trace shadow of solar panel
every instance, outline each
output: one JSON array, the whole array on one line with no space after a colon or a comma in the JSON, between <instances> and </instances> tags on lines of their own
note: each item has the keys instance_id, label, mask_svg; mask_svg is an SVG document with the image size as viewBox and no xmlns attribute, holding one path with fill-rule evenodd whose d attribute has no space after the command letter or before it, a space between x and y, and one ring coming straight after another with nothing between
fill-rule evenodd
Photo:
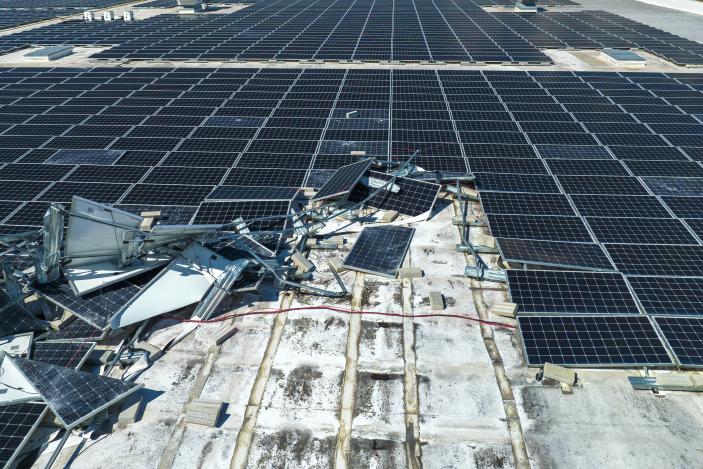
<instances>
[{"instance_id":1,"label":"shadow of solar panel","mask_svg":"<svg viewBox=\"0 0 703 469\"><path fill-rule=\"evenodd\" d=\"M32 360L57 366L75 369L79 369L83 364L91 353L95 346L95 342L35 342L32 347Z\"/></svg>"},{"instance_id":2,"label":"shadow of solar panel","mask_svg":"<svg viewBox=\"0 0 703 469\"><path fill-rule=\"evenodd\" d=\"M628 281L640 303L644 308L646 313L652 315L698 315L703 316L703 279L687 277L660 277L628 276Z\"/></svg>"},{"instance_id":3,"label":"shadow of solar panel","mask_svg":"<svg viewBox=\"0 0 703 469\"><path fill-rule=\"evenodd\" d=\"M519 316L518 320L527 362L531 366L540 366L547 362L563 366L600 367L644 366L672 366L672 361L652 324L646 316L571 316Z\"/></svg>"},{"instance_id":4,"label":"shadow of solar panel","mask_svg":"<svg viewBox=\"0 0 703 469\"><path fill-rule=\"evenodd\" d=\"M348 269L382 276L391 278L395 278L409 247L415 228L395 226L365 227L342 265Z\"/></svg>"},{"instance_id":5,"label":"shadow of solar panel","mask_svg":"<svg viewBox=\"0 0 703 469\"><path fill-rule=\"evenodd\" d=\"M572 268L582 270L607 271L615 270L613 266L600 245L591 243L582 243L547 241L498 238L497 242L501 255L505 261L523 264Z\"/></svg>"},{"instance_id":6,"label":"shadow of solar panel","mask_svg":"<svg viewBox=\"0 0 703 469\"><path fill-rule=\"evenodd\" d=\"M332 176L314 196L312 200L323 200L329 198L336 197L350 192L368 170L372 163L372 159L367 159L344 166L338 169Z\"/></svg>"},{"instance_id":7,"label":"shadow of solar panel","mask_svg":"<svg viewBox=\"0 0 703 469\"><path fill-rule=\"evenodd\" d=\"M348 201L352 203L358 203L367 199L364 205L383 210L394 210L406 215L415 216L431 211L434 205L441 186L431 183L404 178L397 178L393 183L401 189L396 193L382 189L372 196L374 190L360 183L356 184L350 193ZM393 177L379 172L371 171L370 176L390 183Z\"/></svg>"},{"instance_id":8,"label":"shadow of solar panel","mask_svg":"<svg viewBox=\"0 0 703 469\"><path fill-rule=\"evenodd\" d=\"M11 360L39 393L59 419L67 428L71 428L141 388L142 385L96 375L30 360L15 357Z\"/></svg>"},{"instance_id":9,"label":"shadow of solar panel","mask_svg":"<svg viewBox=\"0 0 703 469\"><path fill-rule=\"evenodd\" d=\"M617 273L574 272L558 271L521 270L507 270L511 300L518 305L518 314L640 314L637 306L622 275Z\"/></svg>"},{"instance_id":10,"label":"shadow of solar panel","mask_svg":"<svg viewBox=\"0 0 703 469\"><path fill-rule=\"evenodd\" d=\"M681 366L688 367L699 367L703 366L703 318L682 317L653 317L654 321L661 331L664 338L673 352L677 361Z\"/></svg>"},{"instance_id":11,"label":"shadow of solar panel","mask_svg":"<svg viewBox=\"0 0 703 469\"><path fill-rule=\"evenodd\" d=\"M47 407L44 403L20 403L0 406L0 464L4 467L11 467L33 433L45 416Z\"/></svg>"}]
</instances>

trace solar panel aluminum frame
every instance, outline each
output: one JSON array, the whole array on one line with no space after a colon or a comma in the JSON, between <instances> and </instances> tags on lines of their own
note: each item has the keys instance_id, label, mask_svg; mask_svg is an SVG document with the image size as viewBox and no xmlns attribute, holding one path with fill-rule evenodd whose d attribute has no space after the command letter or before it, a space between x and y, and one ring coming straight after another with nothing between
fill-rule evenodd
<instances>
[{"instance_id":1,"label":"solar panel aluminum frame","mask_svg":"<svg viewBox=\"0 0 703 469\"><path fill-rule=\"evenodd\" d=\"M97 344L96 342L79 342L82 344L89 344L89 348L85 354L81 358L78 364L73 368L78 371L84 365L88 358L94 350ZM73 341L38 341L32 345L45 344L69 343L73 343ZM32 358L34 355L32 352Z\"/></svg>"},{"instance_id":2,"label":"solar panel aluminum frame","mask_svg":"<svg viewBox=\"0 0 703 469\"><path fill-rule=\"evenodd\" d=\"M320 201L337 197L341 195L348 195L364 175L370 168L373 162L373 159L369 158L368 159L357 162L338 168L335 172L320 189L312 199L312 201ZM326 187L327 186L337 182L334 180L337 175L341 176L343 169L358 165L362 169L354 180L349 180L350 183L346 189L336 192L320 196L318 194L323 193ZM342 202L346 201L346 197L341 201ZM360 164L363 162L367 163L364 165Z\"/></svg>"},{"instance_id":3,"label":"solar panel aluminum frame","mask_svg":"<svg viewBox=\"0 0 703 469\"><path fill-rule=\"evenodd\" d=\"M41 413L32 426L29 431L18 445L11 457L9 458L4 467L9 468L14 467L14 463L17 457L21 454L23 449L30 440L33 434L45 418L49 410L49 406L45 403L41 403L45 407ZM39 404L39 403L29 402L29 404ZM21 405L19 404L9 404L12 405Z\"/></svg>"}]
</instances>

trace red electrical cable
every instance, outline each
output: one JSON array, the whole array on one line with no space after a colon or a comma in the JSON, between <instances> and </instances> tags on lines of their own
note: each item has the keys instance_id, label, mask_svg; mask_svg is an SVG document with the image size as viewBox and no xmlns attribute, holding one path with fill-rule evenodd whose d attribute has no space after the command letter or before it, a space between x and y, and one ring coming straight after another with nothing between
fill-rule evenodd
<instances>
[{"instance_id":1,"label":"red electrical cable","mask_svg":"<svg viewBox=\"0 0 703 469\"><path fill-rule=\"evenodd\" d=\"M492 321L488 321L478 318L464 315L448 313L426 314L421 314L411 315L399 313L394 313L370 311L359 311L343 308L322 305L320 306L313 306L297 307L281 309L268 309L256 310L238 314L230 314L207 320L187 319L170 316L164 316L167 318L182 322L192 323L207 324L216 323L239 317L262 315L272 315L287 312L318 310L324 310L353 315L374 315L391 317L412 318L433 318L438 317L462 319L488 325L509 329L516 329L516 326Z\"/></svg>"}]
</instances>

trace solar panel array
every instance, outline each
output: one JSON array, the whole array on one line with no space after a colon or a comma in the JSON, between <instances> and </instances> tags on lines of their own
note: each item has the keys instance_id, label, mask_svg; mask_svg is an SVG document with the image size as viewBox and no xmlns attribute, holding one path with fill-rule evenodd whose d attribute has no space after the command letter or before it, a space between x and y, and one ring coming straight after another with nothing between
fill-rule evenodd
<instances>
[{"instance_id":1,"label":"solar panel array","mask_svg":"<svg viewBox=\"0 0 703 469\"><path fill-rule=\"evenodd\" d=\"M698 177L703 151L703 80L694 74L413 70L215 69L86 69L1 69L0 146L2 150L0 222L4 231L23 231L38 226L48 202L68 202L74 193L127 208L173 210L182 221L223 224L235 218L285 214L290 208L288 200L271 200L264 205L238 199L253 186L296 188L307 185L316 171L329 171L360 160L350 152L402 162L419 149L415 164L429 170L476 171L477 187L486 203L490 227L500 233L499 245L508 259L539 265L559 265L577 269L620 271L626 278L645 277L655 279L632 292L643 309L656 278L703 277L703 247L700 242L703 177ZM680 281L682 308L688 315L696 308L691 286ZM61 150L96 150L94 164L86 164L82 154L53 156ZM97 332L88 324L87 331L64 331L65 341L77 335L90 340ZM649 305L654 314L676 307ZM215 193L238 200L208 200Z\"/></svg>"},{"instance_id":2,"label":"solar panel array","mask_svg":"<svg viewBox=\"0 0 703 469\"><path fill-rule=\"evenodd\" d=\"M63 16L72 14L74 12L58 10L19 10L3 9L0 3L0 29L12 28L35 22L48 20L58 16ZM0 53L4 53L6 48L0 45ZM13 49L15 47L11 47L6 49L9 50Z\"/></svg>"},{"instance_id":3,"label":"solar panel array","mask_svg":"<svg viewBox=\"0 0 703 469\"><path fill-rule=\"evenodd\" d=\"M61 44L114 46L91 56L98 59L161 60L295 60L514 63L552 63L539 49L565 49L639 48L661 56L680 64L703 65L703 45L610 13L599 11L519 13L489 13L472 1L430 0L325 0L284 2L280 0L264 0L234 13L184 18L179 14L160 15L133 22L65 22L0 38L0 47L7 49L36 44L48 45Z\"/></svg>"},{"instance_id":4,"label":"solar panel array","mask_svg":"<svg viewBox=\"0 0 703 469\"><path fill-rule=\"evenodd\" d=\"M703 232L703 176L701 164L703 144L702 100L703 78L696 74L532 72L528 74L509 72L439 72L444 96L461 93L462 102L447 101L451 110L451 128L456 131L467 167L476 173L476 183L489 226L506 261L600 272L509 272L513 300L519 304L522 318L544 317L549 323L571 321L562 342L549 343L547 323L522 332L525 341L536 341L540 347L525 347L531 365L560 350L546 361L575 366L671 365L671 357L682 355L652 322L653 317L703 316L703 249L700 236ZM580 343L607 329L619 347L577 351ZM417 133L432 132L450 128L434 121ZM599 319L572 320L579 315L604 316ZM490 83L490 93L481 93L485 83ZM687 327L695 327L695 321L687 321ZM694 366L680 359L679 365ZM633 316L638 326L632 329Z\"/></svg>"}]
</instances>

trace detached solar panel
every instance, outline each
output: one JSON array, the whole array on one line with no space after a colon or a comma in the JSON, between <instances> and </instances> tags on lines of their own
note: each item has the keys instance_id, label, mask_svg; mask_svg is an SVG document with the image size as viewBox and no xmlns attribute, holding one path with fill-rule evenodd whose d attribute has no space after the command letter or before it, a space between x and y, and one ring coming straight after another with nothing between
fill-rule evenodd
<instances>
[{"instance_id":1,"label":"detached solar panel","mask_svg":"<svg viewBox=\"0 0 703 469\"><path fill-rule=\"evenodd\" d=\"M686 367L699 367L703 366L703 318L682 317L655 317L654 320L673 352L680 365Z\"/></svg>"},{"instance_id":2,"label":"detached solar panel","mask_svg":"<svg viewBox=\"0 0 703 469\"><path fill-rule=\"evenodd\" d=\"M344 166L336 170L329 180L323 185L313 198L313 200L322 200L342 195L350 192L368 170L372 163L373 159L367 159Z\"/></svg>"},{"instance_id":3,"label":"detached solar panel","mask_svg":"<svg viewBox=\"0 0 703 469\"><path fill-rule=\"evenodd\" d=\"M139 293L140 288L129 281L125 281L81 296L76 295L68 283L42 285L37 287L38 292L49 301L79 317L99 329L103 329L108 326L111 318Z\"/></svg>"},{"instance_id":4,"label":"detached solar panel","mask_svg":"<svg viewBox=\"0 0 703 469\"><path fill-rule=\"evenodd\" d=\"M529 270L507 270L512 301L518 305L518 314L638 314L639 310L622 275L618 273L607 273Z\"/></svg>"},{"instance_id":5,"label":"detached solar panel","mask_svg":"<svg viewBox=\"0 0 703 469\"><path fill-rule=\"evenodd\" d=\"M383 210L395 210L402 214L413 216L417 216L432 210L441 187L440 185L406 178L398 178L393 182L401 189L396 193L386 190L373 189L358 183L349 195L348 201L354 203L362 202L374 192L379 191L364 203L365 205ZM385 181L390 181L393 177L382 173L370 171L370 176Z\"/></svg>"},{"instance_id":6,"label":"detached solar panel","mask_svg":"<svg viewBox=\"0 0 703 469\"><path fill-rule=\"evenodd\" d=\"M395 226L365 227L342 265L351 270L360 271L392 278L396 277L397 272L401 265L408 249L415 229L406 227Z\"/></svg>"},{"instance_id":7,"label":"detached solar panel","mask_svg":"<svg viewBox=\"0 0 703 469\"><path fill-rule=\"evenodd\" d=\"M549 241L498 238L497 243L504 261L532 265L551 266L596 271L610 271L615 269L600 245L592 243L584 243Z\"/></svg>"},{"instance_id":8,"label":"detached solar panel","mask_svg":"<svg viewBox=\"0 0 703 469\"><path fill-rule=\"evenodd\" d=\"M127 382L48 364L36 361L13 357L12 361L24 376L30 382L56 415L67 428L72 428L80 423L139 389L142 385Z\"/></svg>"},{"instance_id":9,"label":"detached solar panel","mask_svg":"<svg viewBox=\"0 0 703 469\"><path fill-rule=\"evenodd\" d=\"M547 362L563 366L601 367L648 366L667 366L673 363L649 318L643 315L617 316L519 316L518 320L527 361L530 366L540 366Z\"/></svg>"}]
</instances>

